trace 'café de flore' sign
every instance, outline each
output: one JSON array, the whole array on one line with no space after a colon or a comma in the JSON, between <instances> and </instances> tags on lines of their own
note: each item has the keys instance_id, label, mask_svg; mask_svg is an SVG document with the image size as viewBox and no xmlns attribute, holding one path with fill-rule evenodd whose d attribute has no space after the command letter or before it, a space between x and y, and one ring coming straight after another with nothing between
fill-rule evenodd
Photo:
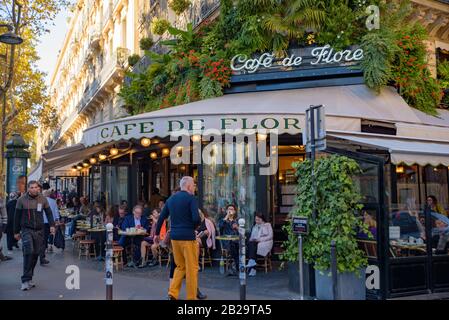
<instances>
[{"instance_id":1,"label":"'caf\u00e9 de flore' sign","mask_svg":"<svg viewBox=\"0 0 449 320\"><path fill-rule=\"evenodd\" d=\"M241 54L234 56L231 61L231 70L239 72L255 73L261 68L269 69L282 67L287 68L298 67L306 64L306 60L305 57L292 54L289 56L278 60L273 53L265 53L255 58L248 58L248 55ZM329 44L324 46L311 49L311 57L307 57L307 63L311 66L350 63L361 61L364 56L363 50L359 48L354 50L347 49L340 51L335 51Z\"/></svg>"}]
</instances>

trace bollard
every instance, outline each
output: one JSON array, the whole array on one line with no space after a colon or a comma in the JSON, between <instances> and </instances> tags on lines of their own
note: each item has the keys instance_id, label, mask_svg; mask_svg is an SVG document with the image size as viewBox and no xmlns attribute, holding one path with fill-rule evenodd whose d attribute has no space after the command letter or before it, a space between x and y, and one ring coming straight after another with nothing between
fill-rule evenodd
<instances>
[{"instance_id":1,"label":"bollard","mask_svg":"<svg viewBox=\"0 0 449 320\"><path fill-rule=\"evenodd\" d=\"M336 245L335 240L331 240L331 266L332 280L332 284L333 300L338 300L337 281L337 266L336 249Z\"/></svg>"},{"instance_id":2,"label":"bollard","mask_svg":"<svg viewBox=\"0 0 449 320\"><path fill-rule=\"evenodd\" d=\"M109 223L106 227L107 233L106 251L105 266L106 275L105 279L106 285L106 300L112 300L113 298L113 263L112 259L113 253L113 224Z\"/></svg>"},{"instance_id":3,"label":"bollard","mask_svg":"<svg viewBox=\"0 0 449 320\"><path fill-rule=\"evenodd\" d=\"M245 269L246 261L246 254L245 231L245 220L242 218L238 220L239 226L239 268L240 290L240 300L246 300L246 274Z\"/></svg>"}]
</instances>

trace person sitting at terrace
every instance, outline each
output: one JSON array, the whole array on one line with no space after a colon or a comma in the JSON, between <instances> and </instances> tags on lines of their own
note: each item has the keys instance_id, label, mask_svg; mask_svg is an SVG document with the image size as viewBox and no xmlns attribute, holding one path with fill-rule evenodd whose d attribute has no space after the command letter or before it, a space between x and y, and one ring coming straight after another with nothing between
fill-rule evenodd
<instances>
[{"instance_id":1,"label":"person sitting at terrace","mask_svg":"<svg viewBox=\"0 0 449 320\"><path fill-rule=\"evenodd\" d=\"M219 226L220 234L226 236L238 236L238 232L237 211L236 206L232 204L226 205L226 216L219 221ZM239 267L239 246L238 241L222 241L222 249L229 251L234 261L234 266L230 272L230 275L235 275Z\"/></svg>"},{"instance_id":2,"label":"person sitting at terrace","mask_svg":"<svg viewBox=\"0 0 449 320\"><path fill-rule=\"evenodd\" d=\"M273 245L273 230L271 224L267 222L262 214L257 214L255 218L255 224L252 229L251 235L248 244L248 252L249 260L247 266L249 272L249 276L255 276L256 274L257 255L265 257L271 252Z\"/></svg>"},{"instance_id":3,"label":"person sitting at terrace","mask_svg":"<svg viewBox=\"0 0 449 320\"><path fill-rule=\"evenodd\" d=\"M214 250L216 249L215 241L216 229L214 224L210 218L206 209L202 208L198 211L201 219L201 224L198 228L196 237L199 245L199 251L202 248L208 248Z\"/></svg>"},{"instance_id":4,"label":"person sitting at terrace","mask_svg":"<svg viewBox=\"0 0 449 320\"><path fill-rule=\"evenodd\" d=\"M155 236L156 227L161 211L159 208L155 208L152 212L151 217L150 215L151 221L151 229L149 237L144 238L141 244L141 250L142 262L139 267L141 268L145 267L147 262L145 259L146 252L148 247L150 247L152 254L152 259L149 265L151 267L157 265L158 261L157 262L158 254L158 250L162 242L165 244L166 232L167 232L166 227L166 222L165 220L162 226L160 236L158 242Z\"/></svg>"},{"instance_id":5,"label":"person sitting at terrace","mask_svg":"<svg viewBox=\"0 0 449 320\"><path fill-rule=\"evenodd\" d=\"M147 218L143 216L143 207L137 204L133 209L133 215L126 216L123 222L121 229L124 231L127 229L132 228L148 230L149 226ZM124 247L128 244L134 245L134 251L133 262L138 264L141 257L140 251L141 243L144 237L140 236L135 236L129 237L125 235L121 235L119 242L120 246ZM126 263L127 258L125 254L124 261Z\"/></svg>"}]
</instances>

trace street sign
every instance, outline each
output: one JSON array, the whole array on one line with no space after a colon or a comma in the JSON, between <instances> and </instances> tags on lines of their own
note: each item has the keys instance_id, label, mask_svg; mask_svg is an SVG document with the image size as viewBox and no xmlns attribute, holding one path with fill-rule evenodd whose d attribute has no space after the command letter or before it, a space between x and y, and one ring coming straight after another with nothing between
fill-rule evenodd
<instances>
[{"instance_id":1,"label":"street sign","mask_svg":"<svg viewBox=\"0 0 449 320\"><path fill-rule=\"evenodd\" d=\"M293 233L297 235L306 235L309 233L308 224L308 218L304 217L293 217L292 219Z\"/></svg>"},{"instance_id":2,"label":"street sign","mask_svg":"<svg viewBox=\"0 0 449 320\"><path fill-rule=\"evenodd\" d=\"M303 144L306 145L306 152L312 152L312 144L315 143L315 150L322 151L326 149L326 137L325 114L325 108L322 104L317 106L312 106L306 110L306 114L305 131L303 135ZM313 135L311 134L313 129ZM314 139L311 138L314 137Z\"/></svg>"}]
</instances>

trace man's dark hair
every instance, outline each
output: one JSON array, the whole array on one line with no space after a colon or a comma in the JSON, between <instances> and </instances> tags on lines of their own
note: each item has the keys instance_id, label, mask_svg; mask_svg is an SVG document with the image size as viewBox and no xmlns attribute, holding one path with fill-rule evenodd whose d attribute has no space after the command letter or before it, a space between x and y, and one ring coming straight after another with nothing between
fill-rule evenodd
<instances>
[{"instance_id":1,"label":"man's dark hair","mask_svg":"<svg viewBox=\"0 0 449 320\"><path fill-rule=\"evenodd\" d=\"M229 207L233 207L235 210L236 212L237 210L237 206L233 204L228 204L225 209L228 210Z\"/></svg>"},{"instance_id":2,"label":"man's dark hair","mask_svg":"<svg viewBox=\"0 0 449 320\"><path fill-rule=\"evenodd\" d=\"M33 185L38 185L40 188L40 183L39 185L38 181L34 180L32 180L28 182L27 187L29 188Z\"/></svg>"},{"instance_id":3,"label":"man's dark hair","mask_svg":"<svg viewBox=\"0 0 449 320\"><path fill-rule=\"evenodd\" d=\"M158 188L154 188L154 194L159 194L160 190Z\"/></svg>"},{"instance_id":4,"label":"man's dark hair","mask_svg":"<svg viewBox=\"0 0 449 320\"><path fill-rule=\"evenodd\" d=\"M43 183L42 188L44 190L49 190L50 188L50 184L48 182L44 182L46 183Z\"/></svg>"}]
</instances>

